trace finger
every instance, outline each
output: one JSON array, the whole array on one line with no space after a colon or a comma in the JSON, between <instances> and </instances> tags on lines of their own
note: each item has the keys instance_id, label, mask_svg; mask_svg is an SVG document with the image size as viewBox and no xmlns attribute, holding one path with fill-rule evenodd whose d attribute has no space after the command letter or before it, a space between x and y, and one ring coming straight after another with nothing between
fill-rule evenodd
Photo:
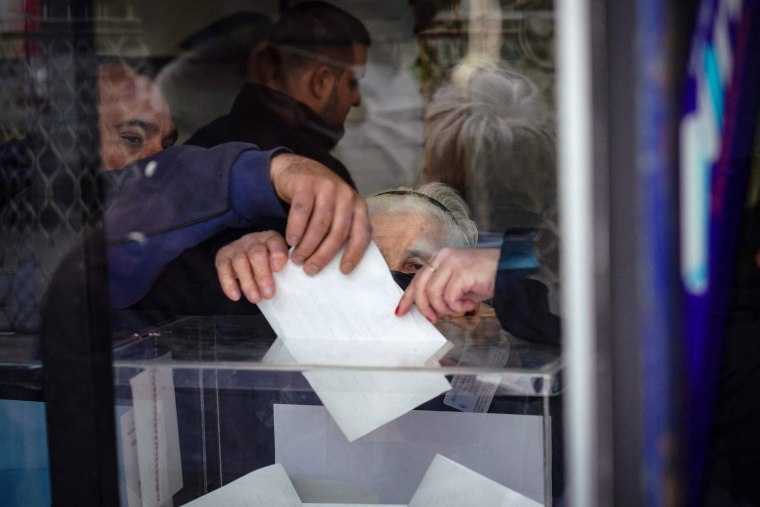
<instances>
[{"instance_id":1,"label":"finger","mask_svg":"<svg viewBox=\"0 0 760 507\"><path fill-rule=\"evenodd\" d=\"M302 264L316 253L333 226L333 219L336 210L332 195L328 195L324 192L320 192L317 196L308 224L302 238L293 251L292 258L296 264ZM309 275L314 275L326 264L325 258L327 252L335 246L332 240L315 259L311 259L309 263L304 265L304 271ZM347 224L343 222L335 226L347 232Z\"/></svg>"},{"instance_id":2,"label":"finger","mask_svg":"<svg viewBox=\"0 0 760 507\"><path fill-rule=\"evenodd\" d=\"M271 270L269 254L269 250L264 244L258 243L249 248L246 252L253 276L254 283L257 285L259 293L264 299L269 299L273 296L275 285Z\"/></svg>"},{"instance_id":3,"label":"finger","mask_svg":"<svg viewBox=\"0 0 760 507\"><path fill-rule=\"evenodd\" d=\"M469 312L475 310L478 306L479 303L473 300L464 298L461 303L461 310L459 311L465 312Z\"/></svg>"},{"instance_id":4,"label":"finger","mask_svg":"<svg viewBox=\"0 0 760 507\"><path fill-rule=\"evenodd\" d=\"M290 210L288 216L286 230L286 242L292 246L298 245L306 230L310 220L314 203L314 196L311 188L295 191L291 204ZM304 259L294 259L294 262L300 265Z\"/></svg>"},{"instance_id":5,"label":"finger","mask_svg":"<svg viewBox=\"0 0 760 507\"><path fill-rule=\"evenodd\" d=\"M414 302L414 296L416 277L415 277L407 287L402 296L396 308L395 313L396 316L400 317L406 314L411 308Z\"/></svg>"},{"instance_id":6,"label":"finger","mask_svg":"<svg viewBox=\"0 0 760 507\"><path fill-rule=\"evenodd\" d=\"M364 254L371 240L371 231L370 222L368 216L366 203L362 200L360 200L353 213L351 228L346 249L341 260L341 272L345 274L349 273L357 266Z\"/></svg>"},{"instance_id":7,"label":"finger","mask_svg":"<svg viewBox=\"0 0 760 507\"><path fill-rule=\"evenodd\" d=\"M352 192L347 198L338 198L336 207L333 214L332 221L328 234L322 239L321 243L317 249L305 262L305 271L311 275L315 274L325 267L346 243L350 235L353 213L353 204L355 200Z\"/></svg>"},{"instance_id":8,"label":"finger","mask_svg":"<svg viewBox=\"0 0 760 507\"><path fill-rule=\"evenodd\" d=\"M449 282L444 290L443 297L447 303L448 306L456 313L460 313L464 311L463 306L464 285L462 276L459 276Z\"/></svg>"},{"instance_id":9,"label":"finger","mask_svg":"<svg viewBox=\"0 0 760 507\"><path fill-rule=\"evenodd\" d=\"M248 255L237 255L232 260L232 267L237 278L243 295L252 303L256 304L261 301L261 297L259 289L254 279L250 261Z\"/></svg>"},{"instance_id":10,"label":"finger","mask_svg":"<svg viewBox=\"0 0 760 507\"><path fill-rule=\"evenodd\" d=\"M418 309L427 319L433 323L435 323L437 319L437 315L433 308L430 305L427 292L427 285L431 276L433 275L435 269L430 269L429 265L418 272L415 276L415 281L418 277L419 279L414 291L414 304Z\"/></svg>"},{"instance_id":11,"label":"finger","mask_svg":"<svg viewBox=\"0 0 760 507\"><path fill-rule=\"evenodd\" d=\"M426 292L431 305L438 316L449 315L456 313L449 305L444 298L444 291L446 287L451 281L451 277L452 273L450 268L446 266L439 266L430 278L428 283Z\"/></svg>"},{"instance_id":12,"label":"finger","mask_svg":"<svg viewBox=\"0 0 760 507\"><path fill-rule=\"evenodd\" d=\"M272 231L271 235L264 239L265 244L269 252L269 258L272 271L277 272L281 271L286 265L288 258L288 248L284 238L279 233Z\"/></svg>"},{"instance_id":13,"label":"finger","mask_svg":"<svg viewBox=\"0 0 760 507\"><path fill-rule=\"evenodd\" d=\"M218 279L223 292L231 301L238 301L241 296L238 284L231 265L229 261L226 257L220 258L218 257L216 267Z\"/></svg>"}]
</instances>

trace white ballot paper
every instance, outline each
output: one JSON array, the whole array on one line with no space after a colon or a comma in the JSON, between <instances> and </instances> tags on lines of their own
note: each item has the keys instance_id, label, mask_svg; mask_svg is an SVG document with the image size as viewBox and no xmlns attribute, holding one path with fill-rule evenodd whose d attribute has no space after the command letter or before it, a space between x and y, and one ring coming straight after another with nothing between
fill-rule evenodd
<instances>
[{"instance_id":1,"label":"white ballot paper","mask_svg":"<svg viewBox=\"0 0 760 507\"><path fill-rule=\"evenodd\" d=\"M545 496L545 461L547 448L544 441L544 417L540 415L413 410L354 442L348 442L324 407L292 404L274 404L275 462L282 464L292 479L308 478L345 484L375 493L382 504L405 504L413 495L435 455L442 454L479 474L537 501L543 501ZM327 501L303 496L304 501ZM371 463L382 463L382 469L367 465Z\"/></svg>"},{"instance_id":2,"label":"white ballot paper","mask_svg":"<svg viewBox=\"0 0 760 507\"><path fill-rule=\"evenodd\" d=\"M142 507L139 473L139 465L137 453L137 438L136 433L134 411L130 408L119 418L120 424L121 458L122 456L123 477L122 481L123 493L122 503L125 502L127 507Z\"/></svg>"},{"instance_id":3,"label":"white ballot paper","mask_svg":"<svg viewBox=\"0 0 760 507\"><path fill-rule=\"evenodd\" d=\"M283 467L277 463L251 472L218 489L184 505L191 507L299 507L303 505L293 485Z\"/></svg>"},{"instance_id":4,"label":"white ballot paper","mask_svg":"<svg viewBox=\"0 0 760 507\"><path fill-rule=\"evenodd\" d=\"M180 490L183 484L182 477L178 428L172 369L167 367L150 367L130 380L132 393L142 507L155 507L172 506L172 495Z\"/></svg>"},{"instance_id":5,"label":"white ballot paper","mask_svg":"<svg viewBox=\"0 0 760 507\"><path fill-rule=\"evenodd\" d=\"M412 499L408 505L374 504L372 505L387 507L539 507L543 505L489 479L441 455L436 455L433 460ZM321 503L302 503L290 479L282 466L275 464L252 472L212 492L186 504L189 507L339 507L365 507L369 504Z\"/></svg>"},{"instance_id":6,"label":"white ballot paper","mask_svg":"<svg viewBox=\"0 0 760 507\"><path fill-rule=\"evenodd\" d=\"M543 504L522 495L465 467L441 455L436 455L413 497L409 503L408 507L512 507L541 507Z\"/></svg>"},{"instance_id":7,"label":"white ballot paper","mask_svg":"<svg viewBox=\"0 0 760 507\"><path fill-rule=\"evenodd\" d=\"M447 345L447 340L415 309L400 319L393 314L402 292L393 279L382 255L374 242L370 244L362 260L351 274L345 275L339 271L340 252L317 276L309 277L302 268L289 262L281 272L275 273L276 293L274 299L262 301L258 306L282 342L282 352L290 355L297 363L310 365L404 367L423 366L443 347ZM348 440L353 441L448 390L450 385L443 375L414 372L339 370L306 371L305 376Z\"/></svg>"}]
</instances>

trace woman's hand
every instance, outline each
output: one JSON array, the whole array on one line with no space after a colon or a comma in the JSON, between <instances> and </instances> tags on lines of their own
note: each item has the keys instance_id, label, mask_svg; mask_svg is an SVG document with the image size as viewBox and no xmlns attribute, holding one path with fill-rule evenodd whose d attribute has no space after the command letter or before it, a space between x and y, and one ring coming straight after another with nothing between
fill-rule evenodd
<instances>
[{"instance_id":1,"label":"woman's hand","mask_svg":"<svg viewBox=\"0 0 760 507\"><path fill-rule=\"evenodd\" d=\"M476 308L478 303L493 296L499 257L500 253L499 249L458 249L444 248L432 256L426 265L416 275L402 297L396 310L396 316L404 316L414 304L427 319L434 323L439 317L467 312Z\"/></svg>"},{"instance_id":2,"label":"woman's hand","mask_svg":"<svg viewBox=\"0 0 760 507\"><path fill-rule=\"evenodd\" d=\"M219 282L224 293L230 300L237 301L241 298L241 290L248 301L255 304L264 299L269 299L274 296L275 288L273 272L279 272L284 268L288 260L288 247L283 237L275 231L262 231L248 234L221 248L216 254L215 263Z\"/></svg>"}]
</instances>

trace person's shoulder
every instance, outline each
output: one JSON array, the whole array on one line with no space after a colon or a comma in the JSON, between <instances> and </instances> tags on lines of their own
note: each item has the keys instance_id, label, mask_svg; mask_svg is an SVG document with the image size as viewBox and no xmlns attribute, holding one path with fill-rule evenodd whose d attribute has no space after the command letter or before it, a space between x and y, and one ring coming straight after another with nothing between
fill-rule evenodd
<instances>
[{"instance_id":1,"label":"person's shoulder","mask_svg":"<svg viewBox=\"0 0 760 507\"><path fill-rule=\"evenodd\" d=\"M243 141L240 139L234 139L233 118L229 115L224 115L214 120L210 123L197 130L184 144L209 148L226 142L235 141Z\"/></svg>"}]
</instances>

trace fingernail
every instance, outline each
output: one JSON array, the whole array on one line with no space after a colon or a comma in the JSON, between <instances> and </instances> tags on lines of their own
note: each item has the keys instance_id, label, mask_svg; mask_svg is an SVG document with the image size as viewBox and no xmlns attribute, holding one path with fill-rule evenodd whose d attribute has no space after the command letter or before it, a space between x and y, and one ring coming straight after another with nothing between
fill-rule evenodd
<instances>
[{"instance_id":1,"label":"fingernail","mask_svg":"<svg viewBox=\"0 0 760 507\"><path fill-rule=\"evenodd\" d=\"M241 296L239 291L235 290L233 290L232 292L231 290L232 299L235 301L239 300Z\"/></svg>"},{"instance_id":2,"label":"fingernail","mask_svg":"<svg viewBox=\"0 0 760 507\"><path fill-rule=\"evenodd\" d=\"M299 265L303 264L304 260L305 260L304 257L300 256L294 256L290 259L296 264Z\"/></svg>"},{"instance_id":3,"label":"fingernail","mask_svg":"<svg viewBox=\"0 0 760 507\"><path fill-rule=\"evenodd\" d=\"M287 241L289 245L294 246L299 242L300 238L296 235L291 235L287 237Z\"/></svg>"},{"instance_id":4,"label":"fingernail","mask_svg":"<svg viewBox=\"0 0 760 507\"><path fill-rule=\"evenodd\" d=\"M342 263L342 270L344 273L348 273L349 272L353 269L354 265L352 262L348 261Z\"/></svg>"},{"instance_id":5,"label":"fingernail","mask_svg":"<svg viewBox=\"0 0 760 507\"><path fill-rule=\"evenodd\" d=\"M317 266L313 264L309 264L304 267L304 272L305 270L306 274L311 276L315 275L318 271L319 270L318 266Z\"/></svg>"},{"instance_id":6,"label":"fingernail","mask_svg":"<svg viewBox=\"0 0 760 507\"><path fill-rule=\"evenodd\" d=\"M268 299L272 297L273 293L272 289L268 287L264 287L266 288L263 288L264 297Z\"/></svg>"},{"instance_id":7,"label":"fingernail","mask_svg":"<svg viewBox=\"0 0 760 507\"><path fill-rule=\"evenodd\" d=\"M273 269L276 271L278 271L282 269L284 265L284 263L282 259L274 259L273 262Z\"/></svg>"},{"instance_id":8,"label":"fingernail","mask_svg":"<svg viewBox=\"0 0 760 507\"><path fill-rule=\"evenodd\" d=\"M435 323L434 319L430 318L432 317L426 316L427 320L432 323Z\"/></svg>"},{"instance_id":9,"label":"fingernail","mask_svg":"<svg viewBox=\"0 0 760 507\"><path fill-rule=\"evenodd\" d=\"M397 305L397 306L394 313L395 313L396 316L400 315L399 314L399 306L401 305Z\"/></svg>"},{"instance_id":10,"label":"fingernail","mask_svg":"<svg viewBox=\"0 0 760 507\"><path fill-rule=\"evenodd\" d=\"M261 298L260 299L260 294L256 291L252 291L249 293L249 297L252 302L258 302Z\"/></svg>"}]
</instances>

